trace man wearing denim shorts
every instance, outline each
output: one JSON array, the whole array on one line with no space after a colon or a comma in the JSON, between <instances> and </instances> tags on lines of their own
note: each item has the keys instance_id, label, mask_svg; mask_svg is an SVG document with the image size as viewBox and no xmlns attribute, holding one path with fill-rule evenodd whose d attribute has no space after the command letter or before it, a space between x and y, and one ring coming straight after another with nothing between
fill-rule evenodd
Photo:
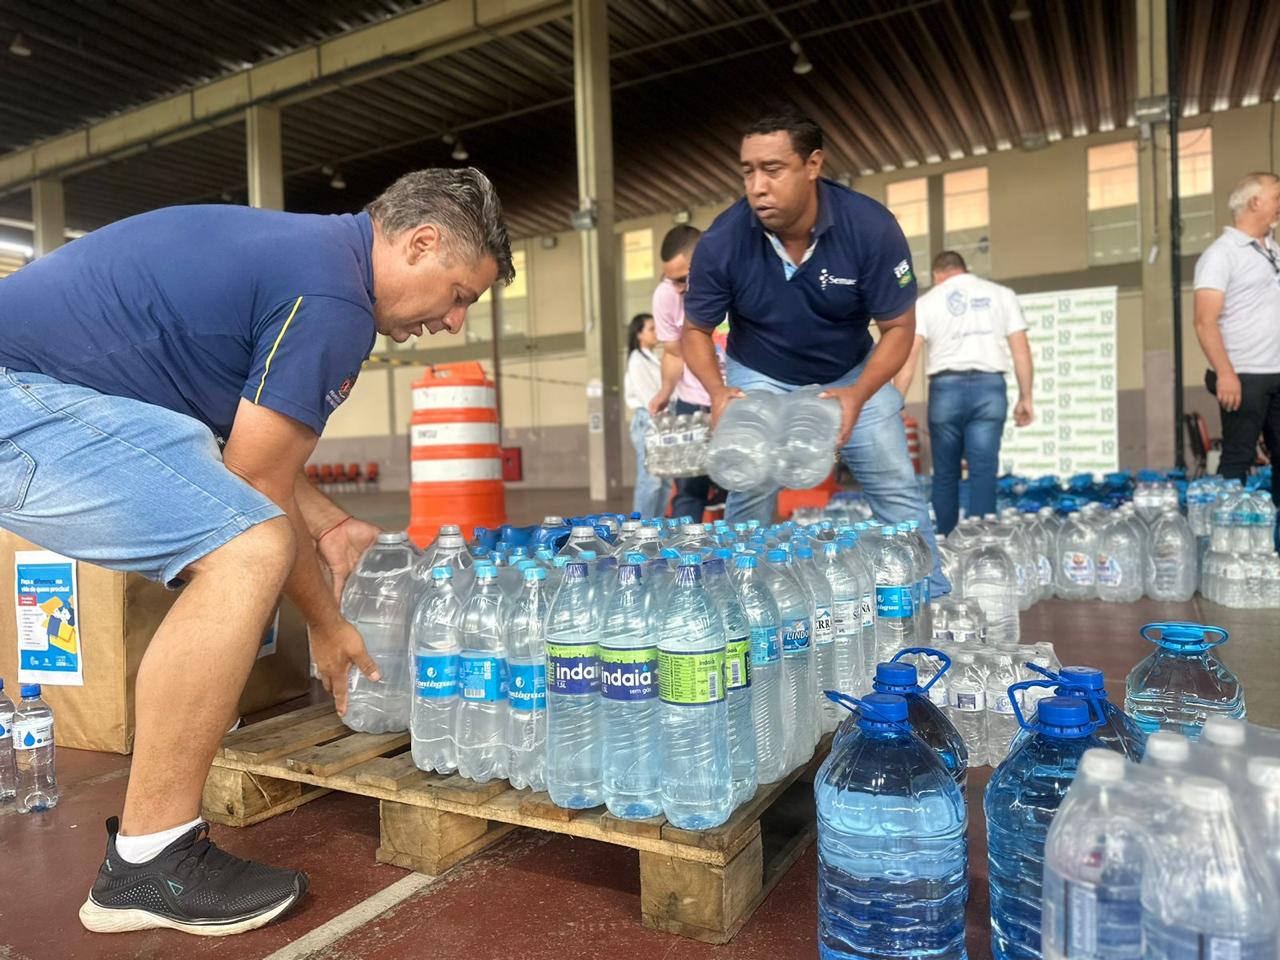
<instances>
[{"instance_id":1,"label":"man wearing denim shorts","mask_svg":"<svg viewBox=\"0 0 1280 960\"><path fill-rule=\"evenodd\" d=\"M307 482L302 471L330 414L348 395L379 333L401 343L425 330L458 332L469 306L492 284L513 278L509 245L498 198L484 175L470 168L408 173L357 216L298 215L231 206L171 207L117 222L64 246L0 283L0 527L61 554L184 588L147 647L136 681L136 740L122 824L109 819L107 855L79 917L88 930L110 932L166 927L203 935L237 933L263 925L288 911L306 892L306 874L236 859L211 845L199 814L202 788L215 750L230 723L268 617L282 591L306 616L316 670L343 713L350 667L377 678L359 634L338 612L340 586L378 530L345 514Z\"/></svg>"},{"instance_id":2,"label":"man wearing denim shorts","mask_svg":"<svg viewBox=\"0 0 1280 960\"><path fill-rule=\"evenodd\" d=\"M721 214L704 234L694 254L685 301L684 358L710 395L713 427L730 401L748 391L786 393L807 384L821 384L842 407L839 453L858 479L877 518L886 523L917 521L931 548L935 545L927 508L915 478L900 417L902 398L889 381L906 360L914 340L916 287L908 245L892 213L873 200L821 177L823 137L816 123L789 105L758 118L745 129L739 156L746 196ZM727 522L772 521L778 490L731 491L726 508ZM727 355L723 379L716 362L711 332L729 314ZM935 560L930 583L931 596L941 596L950 589ZM880 343L873 343L867 326L872 319L878 324Z\"/></svg>"}]
</instances>

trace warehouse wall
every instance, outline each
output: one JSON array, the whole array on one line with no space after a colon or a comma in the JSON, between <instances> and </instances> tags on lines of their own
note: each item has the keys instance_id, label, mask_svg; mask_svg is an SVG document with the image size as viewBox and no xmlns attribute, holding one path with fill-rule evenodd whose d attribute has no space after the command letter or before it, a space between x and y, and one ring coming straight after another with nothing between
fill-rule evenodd
<instances>
[{"instance_id":1,"label":"warehouse wall","mask_svg":"<svg viewBox=\"0 0 1280 960\"><path fill-rule=\"evenodd\" d=\"M883 202L890 182L981 166L989 168L991 276L1023 293L1112 284L1119 286L1118 347L1119 430L1122 466L1146 465L1145 365L1140 262L1090 268L1088 259L1087 154L1089 147L1136 137L1136 130L1123 130L1091 137L1063 140L1036 151L1014 150L858 178L855 188ZM586 438L585 357L580 348L545 356L537 347L539 338L582 332L582 300L578 237L566 230L549 249L537 237L523 242L528 283L525 305L530 336L522 356L502 360L504 442L524 447L525 485L539 487L581 487L586 485ZM317 461L361 460L364 451L384 451L387 485L407 481L407 431L411 382L420 375L420 365L365 371L350 399L335 415L317 452ZM1218 229L1227 222L1226 198L1234 182L1250 170L1274 168L1280 152L1280 129L1272 128L1272 103L1212 114L1187 121L1185 127L1213 127L1213 203ZM1200 410L1217 434L1217 408L1202 386L1205 362L1194 335L1190 287L1193 256L1184 261L1184 401L1188 411ZM658 277L657 246L674 221L668 213L617 224L619 242L626 231L652 229L654 277L650 284L621 283L620 323L648 302L644 292ZM430 357L453 360L464 337L436 336L415 345ZM484 336L472 340L487 358L489 317L486 306L475 310L474 325ZM907 399L909 410L923 419L923 380L918 376ZM724 204L692 209L692 224L706 228ZM629 441L623 444L628 477L634 468Z\"/></svg>"}]
</instances>

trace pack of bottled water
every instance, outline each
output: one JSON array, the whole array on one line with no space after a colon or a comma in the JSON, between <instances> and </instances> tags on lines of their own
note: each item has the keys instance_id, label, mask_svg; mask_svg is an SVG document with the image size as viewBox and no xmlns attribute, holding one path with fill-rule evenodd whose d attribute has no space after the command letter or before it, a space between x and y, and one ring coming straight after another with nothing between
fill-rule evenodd
<instances>
[{"instance_id":1,"label":"pack of bottled water","mask_svg":"<svg viewBox=\"0 0 1280 960\"><path fill-rule=\"evenodd\" d=\"M1276 511L1267 492L1243 488L1237 481L1229 481L1219 489L1213 502L1208 506L1209 522L1208 546L1201 564L1200 591L1207 599L1225 606L1240 608L1280 608L1280 559L1275 550Z\"/></svg>"},{"instance_id":2,"label":"pack of bottled water","mask_svg":"<svg viewBox=\"0 0 1280 960\"><path fill-rule=\"evenodd\" d=\"M679 478L705 475L707 471L710 431L708 414L700 411L690 414L662 413L652 419L645 435L645 468L651 475L663 478Z\"/></svg>"},{"instance_id":3,"label":"pack of bottled water","mask_svg":"<svg viewBox=\"0 0 1280 960\"><path fill-rule=\"evenodd\" d=\"M816 486L826 479L833 467L842 414L838 401L820 396L823 388L811 385L783 395L751 393L728 404L710 441L706 461L707 473L717 485L727 490L751 490L769 486L804 489Z\"/></svg>"}]
</instances>

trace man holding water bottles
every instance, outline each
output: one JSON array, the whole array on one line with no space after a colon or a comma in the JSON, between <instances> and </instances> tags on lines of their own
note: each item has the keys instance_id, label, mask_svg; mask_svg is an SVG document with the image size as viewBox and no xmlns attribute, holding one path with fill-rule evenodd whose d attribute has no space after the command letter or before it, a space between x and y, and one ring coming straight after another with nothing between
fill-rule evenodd
<instances>
[{"instance_id":1,"label":"man holding water bottles","mask_svg":"<svg viewBox=\"0 0 1280 960\"><path fill-rule=\"evenodd\" d=\"M915 332L916 285L908 245L895 217L878 202L821 177L824 141L819 126L793 106L787 105L756 118L745 130L739 154L746 195L717 218L694 251L686 297L682 351L686 363L710 394L713 427L731 401L749 391L784 394L808 384L825 384L824 395L840 402L842 416L837 448L863 487L876 518L888 524L916 520L932 550L934 538L927 507L916 480L901 419L902 397L889 382L910 354ZM768 524L774 515L777 489L731 492L725 515L730 523L755 519ZM728 313L730 327L724 377L717 362L711 334ZM935 561L930 594L943 596L950 588ZM879 343L872 341L867 325L874 320L880 332Z\"/></svg>"}]
</instances>

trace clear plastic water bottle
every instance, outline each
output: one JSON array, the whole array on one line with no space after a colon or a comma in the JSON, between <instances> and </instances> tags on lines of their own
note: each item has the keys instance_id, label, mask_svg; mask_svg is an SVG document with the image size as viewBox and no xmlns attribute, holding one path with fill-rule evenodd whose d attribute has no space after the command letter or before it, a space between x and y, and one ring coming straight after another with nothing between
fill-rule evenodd
<instances>
[{"instance_id":1,"label":"clear plastic water bottle","mask_svg":"<svg viewBox=\"0 0 1280 960\"><path fill-rule=\"evenodd\" d=\"M352 730L371 733L400 732L408 729L413 695L413 677L410 669L409 626L415 595L414 567L416 554L405 532L380 533L350 577L343 591L342 614L360 632L369 655L377 665L381 680L373 682L352 665L348 677L348 706L343 721Z\"/></svg>"},{"instance_id":2,"label":"clear plastic water bottle","mask_svg":"<svg viewBox=\"0 0 1280 960\"><path fill-rule=\"evenodd\" d=\"M1007 689L1022 678L1018 661L1012 652L992 651L986 654L985 739L987 751L986 762L996 767L1004 760L1019 729L1019 725Z\"/></svg>"},{"instance_id":3,"label":"clear plastic water bottle","mask_svg":"<svg viewBox=\"0 0 1280 960\"><path fill-rule=\"evenodd\" d=\"M966 827L967 813L963 793L937 756L912 731L905 698L875 692L860 700L845 700L858 710L857 728L824 762L815 781L818 828L818 953L825 960L931 957L940 960L965 960L965 904L968 892Z\"/></svg>"},{"instance_id":4,"label":"clear plastic water bottle","mask_svg":"<svg viewBox=\"0 0 1280 960\"><path fill-rule=\"evenodd\" d=\"M1192 599L1196 586L1196 565L1197 547L1195 537L1186 519L1175 509L1166 509L1154 521L1150 531L1150 546L1146 567L1145 588L1147 596L1154 600L1184 602Z\"/></svg>"},{"instance_id":5,"label":"clear plastic water bottle","mask_svg":"<svg viewBox=\"0 0 1280 960\"><path fill-rule=\"evenodd\" d=\"M612 551L610 545L598 536L594 525L576 525L571 528L570 536L558 554L572 558L579 558L584 551L591 551L596 557L609 555Z\"/></svg>"},{"instance_id":6,"label":"clear plastic water bottle","mask_svg":"<svg viewBox=\"0 0 1280 960\"><path fill-rule=\"evenodd\" d=\"M1008 553L999 543L994 533L986 531L982 534L979 546L968 555L964 570L964 594L967 600L976 600L985 615L987 626L987 641L989 645L1005 649L1016 647L1020 638L1020 623L1015 571L1013 562Z\"/></svg>"},{"instance_id":7,"label":"clear plastic water bottle","mask_svg":"<svg viewBox=\"0 0 1280 960\"><path fill-rule=\"evenodd\" d=\"M967 750L969 766L982 766L988 762L988 750L986 742L986 677L979 664L977 654L972 650L957 649L954 655L954 666L947 681L948 716L962 737Z\"/></svg>"},{"instance_id":8,"label":"clear plastic water bottle","mask_svg":"<svg viewBox=\"0 0 1280 960\"><path fill-rule=\"evenodd\" d=\"M419 583L418 590L425 590L431 578L433 569L438 566L449 566L453 571L453 585L455 593L460 597L469 593L474 580L472 571L475 560L458 525L441 525L436 539L416 561L413 576Z\"/></svg>"},{"instance_id":9,"label":"clear plastic water bottle","mask_svg":"<svg viewBox=\"0 0 1280 960\"><path fill-rule=\"evenodd\" d=\"M909 547L898 539L880 536L877 541L877 552L875 568L875 614L876 650L878 661L891 661L900 649L915 645L917 634L914 603L915 559Z\"/></svg>"},{"instance_id":10,"label":"clear plastic water bottle","mask_svg":"<svg viewBox=\"0 0 1280 960\"><path fill-rule=\"evenodd\" d=\"M837 541L823 542L816 562L830 589L832 597L831 613L834 653L834 687L828 688L851 694L865 690L869 677L865 669L866 656L862 645L861 610L862 586L852 572L846 551ZM834 722L844 719L835 714Z\"/></svg>"},{"instance_id":11,"label":"clear plastic water bottle","mask_svg":"<svg viewBox=\"0 0 1280 960\"><path fill-rule=\"evenodd\" d=\"M546 789L546 723L547 703L545 629L550 600L545 589L547 571L535 566L523 570L524 587L512 604L503 628L504 642L508 657L509 693L505 742L507 749L507 775L514 788L541 791Z\"/></svg>"},{"instance_id":12,"label":"clear plastic water bottle","mask_svg":"<svg viewBox=\"0 0 1280 960\"><path fill-rule=\"evenodd\" d=\"M745 491L765 486L770 482L772 459L775 441L780 431L778 398L770 394L749 394L728 404L711 438L707 456L707 473L718 486L726 490Z\"/></svg>"},{"instance_id":13,"label":"clear plastic water bottle","mask_svg":"<svg viewBox=\"0 0 1280 960\"><path fill-rule=\"evenodd\" d=\"M1071 600L1092 599L1096 594L1095 558L1097 551L1097 533L1084 514L1072 505L1070 515L1059 530L1057 537L1057 567L1055 575L1055 592L1059 598Z\"/></svg>"},{"instance_id":14,"label":"clear plastic water bottle","mask_svg":"<svg viewBox=\"0 0 1280 960\"><path fill-rule=\"evenodd\" d=\"M667 600L659 637L659 684L662 707L662 808L669 822L681 829L709 829L725 822L733 808L733 788L730 755L729 724L724 685L725 635L718 611L703 587L701 561L695 553L682 556L675 584Z\"/></svg>"},{"instance_id":15,"label":"clear plastic water bottle","mask_svg":"<svg viewBox=\"0 0 1280 960\"><path fill-rule=\"evenodd\" d=\"M752 717L755 734L758 781L767 784L780 780L789 771L786 726L795 719L785 706L780 617L778 607L761 574L758 558L753 554L736 555L733 582L749 624L751 643Z\"/></svg>"},{"instance_id":16,"label":"clear plastic water bottle","mask_svg":"<svg viewBox=\"0 0 1280 960\"><path fill-rule=\"evenodd\" d=\"M565 565L564 579L548 610L546 632L547 676L547 790L554 804L571 809L590 808L603 803L603 762L598 653L600 634L599 615L592 602L592 590L586 563L574 561Z\"/></svg>"},{"instance_id":17,"label":"clear plastic water bottle","mask_svg":"<svg viewBox=\"0 0 1280 960\"><path fill-rule=\"evenodd\" d=\"M1132 786L1126 791L1127 764L1122 756L1104 748L1084 751L1075 781L1053 819L1045 843L1042 907L1042 943L1045 960L1072 960L1085 957L1112 960L1140 960L1143 956L1141 890L1148 840L1144 822L1130 811Z\"/></svg>"},{"instance_id":18,"label":"clear plastic water bottle","mask_svg":"<svg viewBox=\"0 0 1280 960\"><path fill-rule=\"evenodd\" d=\"M1102 746L1092 734L1101 717L1087 698L1050 696L1039 701L1036 720L1027 722L1017 706L1020 692L1028 688L1051 686L1045 681L1024 681L1008 689L1020 722L1031 735L1015 747L990 777L983 799L987 825L992 954L996 960L1038 960L1041 956L1041 907L1045 839L1053 818L1074 778L1085 750Z\"/></svg>"},{"instance_id":19,"label":"clear plastic water bottle","mask_svg":"<svg viewBox=\"0 0 1280 960\"><path fill-rule=\"evenodd\" d=\"M476 583L462 610L462 647L459 660L459 701L456 712L455 724L459 774L480 783L507 776L507 751L505 741L507 726L509 671L502 627L508 611L508 600L498 582L496 568L489 564L477 564Z\"/></svg>"},{"instance_id":20,"label":"clear plastic water bottle","mask_svg":"<svg viewBox=\"0 0 1280 960\"><path fill-rule=\"evenodd\" d=\"M462 605L453 588L451 566L445 565L433 568L428 591L417 604L411 627L411 638L414 654L415 695L411 707L411 751L416 766L423 770L452 774L457 768L457 754L455 742L455 723L458 698L459 659L462 641Z\"/></svg>"},{"instance_id":21,"label":"clear plastic water bottle","mask_svg":"<svg viewBox=\"0 0 1280 960\"><path fill-rule=\"evenodd\" d=\"M658 651L655 630L657 615L643 572L644 554L634 553L627 555L617 571L617 583L604 614L600 643L601 705L603 736L603 788L605 803L613 816L629 819L644 819L662 813L661 782L661 705L658 698Z\"/></svg>"},{"instance_id":22,"label":"clear plastic water bottle","mask_svg":"<svg viewBox=\"0 0 1280 960\"><path fill-rule=\"evenodd\" d=\"M1105 601L1128 603L1136 602L1143 594L1144 584L1141 543L1124 514L1116 513L1102 529L1098 537L1095 559L1096 590L1098 598Z\"/></svg>"},{"instance_id":23,"label":"clear plastic water bottle","mask_svg":"<svg viewBox=\"0 0 1280 960\"><path fill-rule=\"evenodd\" d=\"M825 387L807 386L793 391L780 399L780 428L774 439L772 477L777 484L790 489L807 489L822 483L830 474L833 467L842 414L839 402L833 398L820 398Z\"/></svg>"},{"instance_id":24,"label":"clear plastic water bottle","mask_svg":"<svg viewBox=\"0 0 1280 960\"><path fill-rule=\"evenodd\" d=\"M730 753L735 807L754 796L758 785L758 769L753 711L751 625L741 601L727 575L725 564L732 555L728 550L718 550L715 556L704 563L704 587L713 600L720 615L726 640L725 685L730 734Z\"/></svg>"},{"instance_id":25,"label":"clear plastic water bottle","mask_svg":"<svg viewBox=\"0 0 1280 960\"><path fill-rule=\"evenodd\" d=\"M819 733L833 731L842 719L835 704L823 695L825 690L839 690L836 658L833 611L834 603L831 586L821 569L816 565L813 549L806 545L794 549L792 568L813 599L814 605L813 632L814 660L817 689L817 708L819 712Z\"/></svg>"},{"instance_id":26,"label":"clear plastic water bottle","mask_svg":"<svg viewBox=\"0 0 1280 960\"><path fill-rule=\"evenodd\" d=\"M1145 625L1140 632L1143 638L1157 644L1157 649L1133 668L1126 679L1125 711L1146 734L1164 728L1196 740L1207 718L1214 715L1243 720L1246 714L1243 686L1217 655L1215 648L1226 642L1229 636L1223 628L1187 622L1159 622Z\"/></svg>"},{"instance_id":27,"label":"clear plastic water bottle","mask_svg":"<svg viewBox=\"0 0 1280 960\"><path fill-rule=\"evenodd\" d=\"M862 548L860 536L851 530L848 535L842 534L836 540L842 551L841 558L852 575L857 586L859 597L860 638L856 646L859 653L855 668L855 682L851 688L855 690L865 689L867 682L874 672L877 652L875 621L875 576L873 563L868 560L868 553Z\"/></svg>"},{"instance_id":28,"label":"clear plastic water bottle","mask_svg":"<svg viewBox=\"0 0 1280 960\"><path fill-rule=\"evenodd\" d=\"M929 648L909 648L898 655L923 654L942 660L943 667L922 688L916 665L903 659L877 665L872 689L878 693L890 693L904 697L908 704L908 718L912 726L913 733L932 748L965 795L967 788L968 753L964 740L946 713L929 696L930 688L939 682L952 664L944 652ZM845 729L843 725L836 738L843 735Z\"/></svg>"},{"instance_id":29,"label":"clear plastic water bottle","mask_svg":"<svg viewBox=\"0 0 1280 960\"><path fill-rule=\"evenodd\" d=\"M1102 671L1093 667L1081 665L1066 666L1056 670L1034 662L1024 664L1032 674L1046 678L1059 684L1054 692L1054 696L1092 700L1101 722L1093 734L1102 746L1120 753L1135 762L1139 762L1145 750L1146 735L1133 719L1127 715L1108 698ZM1011 748L1012 753L1031 735L1025 727L1019 732ZM1020 703L1030 709L1038 703L1032 696L1032 692L1040 688L1031 688Z\"/></svg>"},{"instance_id":30,"label":"clear plastic water bottle","mask_svg":"<svg viewBox=\"0 0 1280 960\"><path fill-rule=\"evenodd\" d=\"M783 727L785 736L784 747L787 757L787 770L793 769L807 762L817 741L817 725L816 708L817 687L812 636L813 611L810 597L793 577L787 567L788 559L786 552L775 548L766 553L765 583L778 606L782 647L783 709L788 719Z\"/></svg>"},{"instance_id":31,"label":"clear plastic water bottle","mask_svg":"<svg viewBox=\"0 0 1280 960\"><path fill-rule=\"evenodd\" d=\"M41 698L41 687L37 684L23 684L20 688L21 699L16 708L12 729L12 734L16 765L16 805L19 813L39 812L56 807L60 797L55 773L55 744L53 711Z\"/></svg>"},{"instance_id":32,"label":"clear plastic water bottle","mask_svg":"<svg viewBox=\"0 0 1280 960\"><path fill-rule=\"evenodd\" d=\"M17 778L12 731L15 709L13 701L4 694L4 680L0 677L0 804L15 798Z\"/></svg>"}]
</instances>

